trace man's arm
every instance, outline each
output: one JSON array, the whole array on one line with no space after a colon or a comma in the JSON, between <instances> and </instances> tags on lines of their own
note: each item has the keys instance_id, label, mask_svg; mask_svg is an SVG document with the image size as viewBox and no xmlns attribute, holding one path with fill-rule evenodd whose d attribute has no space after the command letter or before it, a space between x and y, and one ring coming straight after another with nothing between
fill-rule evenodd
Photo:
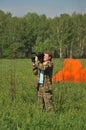
<instances>
[{"instance_id":1,"label":"man's arm","mask_svg":"<svg viewBox=\"0 0 86 130\"><path fill-rule=\"evenodd\" d=\"M53 67L53 63L49 61L47 62L42 62L44 63L36 62L35 64L38 69L46 71L44 70L47 70L48 68L52 68Z\"/></svg>"},{"instance_id":2,"label":"man's arm","mask_svg":"<svg viewBox=\"0 0 86 130\"><path fill-rule=\"evenodd\" d=\"M33 71L34 75L37 75L38 73L38 68L34 62L33 65Z\"/></svg>"}]
</instances>

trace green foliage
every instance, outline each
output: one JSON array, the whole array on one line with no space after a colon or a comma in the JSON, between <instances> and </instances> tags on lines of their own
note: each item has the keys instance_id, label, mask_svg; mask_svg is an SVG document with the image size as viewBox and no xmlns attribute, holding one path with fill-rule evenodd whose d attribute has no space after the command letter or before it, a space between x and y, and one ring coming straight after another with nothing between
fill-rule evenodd
<instances>
[{"instance_id":1,"label":"green foliage","mask_svg":"<svg viewBox=\"0 0 86 130\"><path fill-rule=\"evenodd\" d=\"M43 43L39 42L37 43L33 49L33 51L38 52L38 51L43 52L46 50L52 51L53 47L55 50L55 48L52 43L50 39L48 37Z\"/></svg>"},{"instance_id":2,"label":"green foliage","mask_svg":"<svg viewBox=\"0 0 86 130\"><path fill-rule=\"evenodd\" d=\"M86 128L86 83L67 83L61 82L57 83L53 83L53 100L55 111L54 113L39 110L37 102L37 92L35 87L37 82L37 78L34 74L33 76L32 68L32 64L30 60L26 59L14 59L8 60L4 59L0 59L0 130L64 130L85 130ZM54 65L54 70L53 74L54 74L63 68L63 60L65 59L53 59ZM82 62L85 67L86 64L86 60L83 59Z\"/></svg>"},{"instance_id":3,"label":"green foliage","mask_svg":"<svg viewBox=\"0 0 86 130\"><path fill-rule=\"evenodd\" d=\"M86 48L86 24L85 26L86 20L86 14L79 14L73 13L71 16L67 14L62 14L58 17L52 18L47 18L46 15L39 15L35 13L28 13L23 17L11 17L13 16L9 13L4 13L4 12L0 10L0 57L8 58L11 57L11 56L10 50L12 46L14 47L12 51L14 51L19 54L18 55L19 58L27 58L28 56L30 57L31 52L34 50L38 51L42 51L48 49L52 51L53 53L56 49L57 53L57 56L54 57L56 57L59 56L60 58L69 57L81 58L86 56L85 52ZM76 54L75 50L79 50L79 54ZM15 51L15 46L16 46L16 50Z\"/></svg>"}]
</instances>

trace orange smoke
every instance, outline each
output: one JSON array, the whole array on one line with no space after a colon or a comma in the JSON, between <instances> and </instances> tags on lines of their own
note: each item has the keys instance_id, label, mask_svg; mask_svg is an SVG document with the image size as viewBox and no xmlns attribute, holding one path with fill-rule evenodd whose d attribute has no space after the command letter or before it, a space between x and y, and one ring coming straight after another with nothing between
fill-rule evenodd
<instances>
[{"instance_id":1,"label":"orange smoke","mask_svg":"<svg viewBox=\"0 0 86 130\"><path fill-rule=\"evenodd\" d=\"M62 70L55 74L57 75L53 76L52 80L55 82L61 81L65 81L78 82L86 82L86 67L84 68L83 69L82 64L80 60L76 59L66 59L64 62L64 66Z\"/></svg>"}]
</instances>

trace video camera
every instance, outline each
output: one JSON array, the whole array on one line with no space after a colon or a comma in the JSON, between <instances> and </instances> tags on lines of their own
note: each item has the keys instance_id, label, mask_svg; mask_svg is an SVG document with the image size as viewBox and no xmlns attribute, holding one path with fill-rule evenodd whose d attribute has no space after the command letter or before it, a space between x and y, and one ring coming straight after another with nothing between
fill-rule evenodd
<instances>
[{"instance_id":1,"label":"video camera","mask_svg":"<svg viewBox=\"0 0 86 130\"><path fill-rule=\"evenodd\" d=\"M44 53L42 52L38 52L38 55L36 52L32 52L31 54L31 58L32 62L35 62L35 56L37 56L39 61L42 63L43 63L44 59Z\"/></svg>"}]
</instances>

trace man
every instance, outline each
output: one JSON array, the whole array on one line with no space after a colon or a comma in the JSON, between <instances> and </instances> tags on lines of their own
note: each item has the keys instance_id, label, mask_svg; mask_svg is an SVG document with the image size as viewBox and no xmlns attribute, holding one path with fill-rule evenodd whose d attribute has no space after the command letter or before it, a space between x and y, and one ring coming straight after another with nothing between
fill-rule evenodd
<instances>
[{"instance_id":1,"label":"man","mask_svg":"<svg viewBox=\"0 0 86 130\"><path fill-rule=\"evenodd\" d=\"M35 63L33 65L33 71L36 76L38 73L39 77L37 89L38 93L38 102L39 106L41 109L42 110L46 109L48 111L53 111L52 95L52 73L53 69L52 56L50 52L46 51L45 53L44 51L44 59L42 63L38 60L38 57L35 57Z\"/></svg>"}]
</instances>

